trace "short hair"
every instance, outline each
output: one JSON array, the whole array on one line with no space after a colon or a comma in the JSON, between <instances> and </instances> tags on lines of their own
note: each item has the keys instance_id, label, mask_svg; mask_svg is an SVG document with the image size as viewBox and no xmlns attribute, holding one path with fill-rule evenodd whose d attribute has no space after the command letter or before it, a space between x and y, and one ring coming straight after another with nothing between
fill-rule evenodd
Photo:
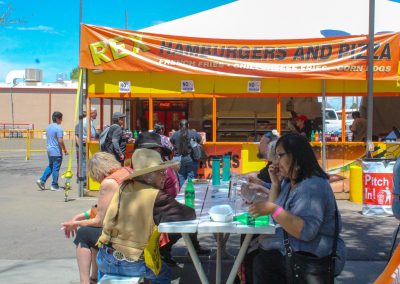
<instances>
[{"instance_id":1,"label":"short hair","mask_svg":"<svg viewBox=\"0 0 400 284\"><path fill-rule=\"evenodd\" d=\"M122 167L121 166L121 165L112 154L105 152L96 152L89 160L88 165L88 169L90 177L97 182L100 182L114 171Z\"/></svg>"},{"instance_id":2,"label":"short hair","mask_svg":"<svg viewBox=\"0 0 400 284\"><path fill-rule=\"evenodd\" d=\"M270 141L267 147L267 160L271 162L273 162L276 158L276 146L277 140Z\"/></svg>"},{"instance_id":3,"label":"short hair","mask_svg":"<svg viewBox=\"0 0 400 284\"><path fill-rule=\"evenodd\" d=\"M62 119L63 115L61 112L55 111L54 113L53 111L52 117L52 121L55 122L56 122L57 119Z\"/></svg>"},{"instance_id":4,"label":"short hair","mask_svg":"<svg viewBox=\"0 0 400 284\"><path fill-rule=\"evenodd\" d=\"M353 119L356 118L361 117L360 112L359 111L356 111L352 112L352 115Z\"/></svg>"},{"instance_id":5,"label":"short hair","mask_svg":"<svg viewBox=\"0 0 400 284\"><path fill-rule=\"evenodd\" d=\"M293 173L297 173L296 177L296 181L299 182L314 175L327 179L330 177L326 174L320 166L312 149L306 137L302 135L295 133L290 133L280 137L276 143L276 147L281 146L285 150L286 154L290 155L292 159L292 162L289 168L289 176L293 176Z\"/></svg>"}]
</instances>

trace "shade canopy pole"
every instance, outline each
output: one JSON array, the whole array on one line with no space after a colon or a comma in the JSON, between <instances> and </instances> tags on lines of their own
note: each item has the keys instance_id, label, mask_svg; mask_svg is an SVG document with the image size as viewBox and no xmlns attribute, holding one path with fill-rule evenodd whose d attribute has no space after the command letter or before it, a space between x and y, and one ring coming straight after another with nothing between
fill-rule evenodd
<instances>
[{"instance_id":1,"label":"shade canopy pole","mask_svg":"<svg viewBox=\"0 0 400 284\"><path fill-rule=\"evenodd\" d=\"M375 11L375 0L369 0L369 20L368 53L368 60L367 83L367 88L368 92L367 101L367 135L366 156L371 158L371 152L375 149L372 142L373 120L373 79L374 71L373 73L374 64L373 60L374 52L374 33Z\"/></svg>"}]
</instances>

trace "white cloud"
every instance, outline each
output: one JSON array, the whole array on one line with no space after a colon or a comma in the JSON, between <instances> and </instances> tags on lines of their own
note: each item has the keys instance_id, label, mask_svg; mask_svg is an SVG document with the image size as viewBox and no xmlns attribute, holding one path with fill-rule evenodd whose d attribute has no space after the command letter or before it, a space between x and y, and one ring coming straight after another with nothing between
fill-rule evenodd
<instances>
[{"instance_id":1,"label":"white cloud","mask_svg":"<svg viewBox=\"0 0 400 284\"><path fill-rule=\"evenodd\" d=\"M23 69L28 68L30 67L25 64L24 64L9 62L0 60L0 82L5 82L5 78L8 73L13 70L25 70Z\"/></svg>"},{"instance_id":2,"label":"white cloud","mask_svg":"<svg viewBox=\"0 0 400 284\"><path fill-rule=\"evenodd\" d=\"M51 34L59 34L58 30L57 32L53 27L38 25L40 26L26 27L18 27L15 29L22 31L40 31Z\"/></svg>"},{"instance_id":3,"label":"white cloud","mask_svg":"<svg viewBox=\"0 0 400 284\"><path fill-rule=\"evenodd\" d=\"M163 23L166 22L161 20L157 20L152 22L152 26L158 25Z\"/></svg>"}]
</instances>

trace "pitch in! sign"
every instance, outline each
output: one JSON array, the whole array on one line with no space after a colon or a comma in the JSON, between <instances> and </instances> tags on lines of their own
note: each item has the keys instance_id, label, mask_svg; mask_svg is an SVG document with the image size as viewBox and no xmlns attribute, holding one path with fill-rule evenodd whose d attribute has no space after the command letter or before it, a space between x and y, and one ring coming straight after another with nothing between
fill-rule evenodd
<instances>
[{"instance_id":1,"label":"pitch in! sign","mask_svg":"<svg viewBox=\"0 0 400 284\"><path fill-rule=\"evenodd\" d=\"M392 205L393 196L392 192L393 184L392 177L394 176L390 173L364 173L363 178L364 204L377 205L388 205L388 206Z\"/></svg>"}]
</instances>

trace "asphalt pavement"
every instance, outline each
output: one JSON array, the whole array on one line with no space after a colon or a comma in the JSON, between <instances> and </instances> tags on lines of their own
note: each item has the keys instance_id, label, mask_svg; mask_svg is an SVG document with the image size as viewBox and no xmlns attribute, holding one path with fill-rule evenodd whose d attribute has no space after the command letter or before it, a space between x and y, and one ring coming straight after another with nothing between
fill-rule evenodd
<instances>
[{"instance_id":1,"label":"asphalt pavement","mask_svg":"<svg viewBox=\"0 0 400 284\"><path fill-rule=\"evenodd\" d=\"M60 224L82 210L86 209L96 202L96 198L90 197L79 198L76 183L70 194L70 201L64 203L64 192L39 191L35 182L39 177L47 164L46 153L35 153L29 161L25 161L25 157L22 152L20 156L0 158L0 223L1 227L0 244L0 283L79 283L79 277L77 265L75 259L75 247L71 239L66 239L60 228ZM338 205L342 215L343 225L342 235L348 248L347 260L344 271L336 280L337 283L372 283L383 270L386 265L394 231L398 225L398 221L392 217L366 217L361 214L361 205L355 204L348 201L339 201ZM173 254L182 264L173 269L174 283L186 283L195 284L200 283L194 268L188 257L183 241L179 241L174 247ZM202 258L202 264L212 284L215 278L215 262L207 258ZM227 244L227 251L232 255L238 252L239 236L232 236ZM212 235L199 235L200 243L204 246L215 250L215 242ZM232 256L223 260L223 284L226 279L233 262ZM66 171L67 160L64 161L60 172ZM73 164L74 171L76 165L75 160ZM50 187L49 180L46 186Z\"/></svg>"}]
</instances>

